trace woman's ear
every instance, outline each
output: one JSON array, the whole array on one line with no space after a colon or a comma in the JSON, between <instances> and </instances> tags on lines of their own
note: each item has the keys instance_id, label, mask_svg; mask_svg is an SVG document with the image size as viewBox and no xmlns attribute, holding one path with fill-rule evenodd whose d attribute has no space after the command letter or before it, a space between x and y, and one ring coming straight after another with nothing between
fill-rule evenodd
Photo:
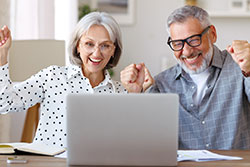
<instances>
[{"instance_id":1,"label":"woman's ear","mask_svg":"<svg viewBox=\"0 0 250 167\"><path fill-rule=\"evenodd\" d=\"M80 53L80 46L78 45L80 45L78 41L77 44L76 49L77 53Z\"/></svg>"},{"instance_id":2,"label":"woman's ear","mask_svg":"<svg viewBox=\"0 0 250 167\"><path fill-rule=\"evenodd\" d=\"M114 59L116 51L116 46L114 46L112 58L113 57Z\"/></svg>"}]
</instances>

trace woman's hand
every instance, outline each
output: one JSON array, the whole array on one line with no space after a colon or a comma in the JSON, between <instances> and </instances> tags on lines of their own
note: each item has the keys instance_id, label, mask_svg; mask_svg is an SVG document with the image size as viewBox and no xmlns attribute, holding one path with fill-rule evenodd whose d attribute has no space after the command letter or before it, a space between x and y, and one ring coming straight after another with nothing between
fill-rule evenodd
<instances>
[{"instance_id":1,"label":"woman's hand","mask_svg":"<svg viewBox=\"0 0 250 167\"><path fill-rule=\"evenodd\" d=\"M0 28L0 66L2 66L6 64L7 64L7 58L9 49L11 45L11 35L10 31L7 26L4 26L4 28L3 26L1 30Z\"/></svg>"}]
</instances>

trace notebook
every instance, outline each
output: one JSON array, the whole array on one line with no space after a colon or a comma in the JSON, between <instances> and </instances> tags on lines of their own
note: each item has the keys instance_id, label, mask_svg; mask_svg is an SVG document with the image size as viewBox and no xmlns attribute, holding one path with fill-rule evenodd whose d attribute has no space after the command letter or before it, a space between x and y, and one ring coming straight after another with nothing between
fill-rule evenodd
<instances>
[{"instance_id":1,"label":"notebook","mask_svg":"<svg viewBox=\"0 0 250 167\"><path fill-rule=\"evenodd\" d=\"M101 165L128 166L177 166L178 130L178 107L179 103L177 94L89 94L70 94L67 98L67 161L68 165L93 165L97 166Z\"/></svg>"}]
</instances>

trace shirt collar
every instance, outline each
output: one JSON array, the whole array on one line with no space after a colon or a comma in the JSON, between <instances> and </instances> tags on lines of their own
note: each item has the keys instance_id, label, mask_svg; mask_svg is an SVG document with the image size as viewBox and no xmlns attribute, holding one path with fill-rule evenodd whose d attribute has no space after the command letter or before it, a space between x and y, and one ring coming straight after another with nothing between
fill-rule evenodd
<instances>
[{"instance_id":1,"label":"shirt collar","mask_svg":"<svg viewBox=\"0 0 250 167\"><path fill-rule=\"evenodd\" d=\"M220 50L214 45L213 46L213 54L211 66L218 67L218 68L222 68L224 59ZM186 75L186 73L178 63L177 66L176 70L175 79L176 79L182 75Z\"/></svg>"},{"instance_id":2,"label":"shirt collar","mask_svg":"<svg viewBox=\"0 0 250 167\"><path fill-rule=\"evenodd\" d=\"M223 62L225 58L220 50L214 45L213 48L213 53L214 53L211 66L217 67L221 69L223 65Z\"/></svg>"},{"instance_id":3,"label":"shirt collar","mask_svg":"<svg viewBox=\"0 0 250 167\"><path fill-rule=\"evenodd\" d=\"M95 88L102 86L108 85L111 84L114 91L116 90L115 87L115 86L112 79L111 78L109 73L108 70L105 70L104 73L104 78L105 76L104 80Z\"/></svg>"},{"instance_id":4,"label":"shirt collar","mask_svg":"<svg viewBox=\"0 0 250 167\"><path fill-rule=\"evenodd\" d=\"M185 72L183 71L181 66L178 64L177 65L176 70L175 79L179 78L181 76L182 72L182 71Z\"/></svg>"},{"instance_id":5,"label":"shirt collar","mask_svg":"<svg viewBox=\"0 0 250 167\"><path fill-rule=\"evenodd\" d=\"M75 76L75 75L82 74L82 70L80 66L74 65L70 65L69 67L68 65L68 70L67 79L69 80ZM111 78L109 73L108 70L105 70L104 73L104 77L105 77L103 81L96 87L94 88L102 87L100 86L105 86L109 84L111 84L114 91L116 91L114 82ZM85 79L86 77L82 75Z\"/></svg>"},{"instance_id":6,"label":"shirt collar","mask_svg":"<svg viewBox=\"0 0 250 167\"><path fill-rule=\"evenodd\" d=\"M69 80L76 75L80 73L81 73L81 67L76 65L72 65L72 64L68 66L67 80L68 79Z\"/></svg>"}]
</instances>

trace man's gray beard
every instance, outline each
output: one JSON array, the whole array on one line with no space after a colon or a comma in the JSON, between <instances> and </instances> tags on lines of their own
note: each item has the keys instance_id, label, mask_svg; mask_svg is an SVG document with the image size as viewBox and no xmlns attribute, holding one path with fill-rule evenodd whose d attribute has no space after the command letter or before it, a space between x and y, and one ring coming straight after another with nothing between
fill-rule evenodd
<instances>
[{"instance_id":1,"label":"man's gray beard","mask_svg":"<svg viewBox=\"0 0 250 167\"><path fill-rule=\"evenodd\" d=\"M197 68L199 69L192 70L187 67L184 62L181 61L174 56L177 62L182 68L186 73L191 74L198 74L204 71L209 67L213 54L213 48L211 42L209 45L209 49L208 53L207 53L202 61L202 63L201 67ZM199 53L200 52L196 53L199 54Z\"/></svg>"}]
</instances>

